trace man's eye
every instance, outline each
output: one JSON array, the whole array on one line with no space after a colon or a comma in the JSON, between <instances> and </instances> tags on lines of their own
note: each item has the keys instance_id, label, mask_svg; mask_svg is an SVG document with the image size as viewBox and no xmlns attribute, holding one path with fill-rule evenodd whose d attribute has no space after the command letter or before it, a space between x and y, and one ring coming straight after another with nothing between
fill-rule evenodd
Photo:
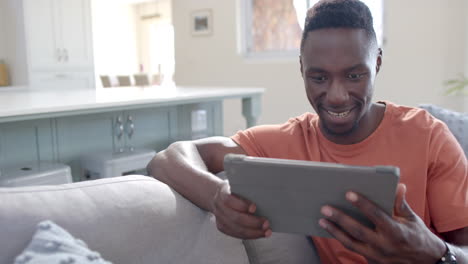
<instances>
[{"instance_id":1,"label":"man's eye","mask_svg":"<svg viewBox=\"0 0 468 264\"><path fill-rule=\"evenodd\" d=\"M355 80L362 78L365 74L349 74L348 77L348 79Z\"/></svg>"},{"instance_id":2,"label":"man's eye","mask_svg":"<svg viewBox=\"0 0 468 264\"><path fill-rule=\"evenodd\" d=\"M322 82L327 80L328 79L324 76L311 76L310 78L315 81L318 82Z\"/></svg>"}]
</instances>

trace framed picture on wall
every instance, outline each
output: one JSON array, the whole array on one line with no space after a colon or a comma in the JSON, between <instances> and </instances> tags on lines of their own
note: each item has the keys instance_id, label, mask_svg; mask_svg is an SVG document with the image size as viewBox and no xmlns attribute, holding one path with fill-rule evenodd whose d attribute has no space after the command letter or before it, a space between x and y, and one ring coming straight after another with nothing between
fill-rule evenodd
<instances>
[{"instance_id":1,"label":"framed picture on wall","mask_svg":"<svg viewBox=\"0 0 468 264\"><path fill-rule=\"evenodd\" d=\"M191 29L192 35L197 36L211 35L213 30L213 24L212 13L211 9L204 9L202 10L197 10L191 13Z\"/></svg>"}]
</instances>

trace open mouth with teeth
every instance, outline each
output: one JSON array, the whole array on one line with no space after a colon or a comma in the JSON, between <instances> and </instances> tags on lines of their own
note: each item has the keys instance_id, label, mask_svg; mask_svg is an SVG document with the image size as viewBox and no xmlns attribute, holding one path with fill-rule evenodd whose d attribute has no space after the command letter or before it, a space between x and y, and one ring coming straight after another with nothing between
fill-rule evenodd
<instances>
[{"instance_id":1,"label":"open mouth with teeth","mask_svg":"<svg viewBox=\"0 0 468 264\"><path fill-rule=\"evenodd\" d=\"M339 108L334 109L333 107L321 107L319 111L320 118L322 127L325 129L326 133L336 135L340 135L345 134L353 130L358 120L359 110L361 109L359 105L347 105Z\"/></svg>"},{"instance_id":2,"label":"open mouth with teeth","mask_svg":"<svg viewBox=\"0 0 468 264\"><path fill-rule=\"evenodd\" d=\"M334 117L336 117L343 118L348 116L351 111L351 110L346 111L342 112L334 112L327 110L326 111L327 113Z\"/></svg>"}]
</instances>

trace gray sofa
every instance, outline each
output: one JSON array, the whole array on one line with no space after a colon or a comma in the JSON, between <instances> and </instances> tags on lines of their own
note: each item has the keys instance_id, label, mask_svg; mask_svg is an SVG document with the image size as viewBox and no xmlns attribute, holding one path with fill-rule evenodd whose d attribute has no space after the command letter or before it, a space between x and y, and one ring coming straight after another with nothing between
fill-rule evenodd
<instances>
[{"instance_id":1,"label":"gray sofa","mask_svg":"<svg viewBox=\"0 0 468 264\"><path fill-rule=\"evenodd\" d=\"M0 264L14 262L15 257L27 247L36 229L36 224L42 220L50 219L68 231L74 236L85 241L91 249L101 253L103 258L115 263L134 264L174 263L211 264L211 263L236 264L248 263L252 264L295 263L320 263L312 244L305 236L273 233L272 238L246 241L229 237L221 233L217 229L212 215L200 209L182 197L166 185L154 179L143 176L126 176L55 186L41 186L17 188L0 188ZM446 122L468 154L468 115L456 113L432 106L423 105L423 107Z\"/></svg>"},{"instance_id":2,"label":"gray sofa","mask_svg":"<svg viewBox=\"0 0 468 264\"><path fill-rule=\"evenodd\" d=\"M311 244L305 236L282 234L275 234L269 239L250 241L244 241L227 236L219 232L216 228L213 215L198 208L166 185L152 178L144 176L125 176L120 177L53 186L39 186L16 188L0 188L0 263L13 263L14 259L27 247L36 229L36 224L43 220L50 219L76 237L86 242L89 248L100 253L103 258L114 263L130 264L181 263L201 264L286 263L319 263Z\"/></svg>"}]
</instances>

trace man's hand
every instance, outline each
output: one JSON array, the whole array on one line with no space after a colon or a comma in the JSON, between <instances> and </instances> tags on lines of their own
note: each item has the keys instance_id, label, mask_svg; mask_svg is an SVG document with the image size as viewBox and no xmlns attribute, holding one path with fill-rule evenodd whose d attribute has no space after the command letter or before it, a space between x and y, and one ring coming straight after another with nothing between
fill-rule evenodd
<instances>
[{"instance_id":1,"label":"man's hand","mask_svg":"<svg viewBox=\"0 0 468 264\"><path fill-rule=\"evenodd\" d=\"M211 210L216 217L217 228L224 233L231 236L243 239L253 239L270 236L272 232L269 228L269 222L264 218L253 215L257 207L251 202L234 195L230 193L230 189L228 184L224 182L218 189L214 198Z\"/></svg>"},{"instance_id":2,"label":"man's hand","mask_svg":"<svg viewBox=\"0 0 468 264\"><path fill-rule=\"evenodd\" d=\"M320 219L319 224L347 248L367 258L370 263L436 263L444 254L446 249L443 241L434 234L427 228L422 220L414 213L405 200L406 185L400 183L397 188L397 193L394 208L394 213L393 217L389 216L373 203L365 198L353 192L348 192L345 197L368 218L375 224L375 229L371 229L363 225L339 210L328 206L323 206L321 211L325 218Z\"/></svg>"}]
</instances>

